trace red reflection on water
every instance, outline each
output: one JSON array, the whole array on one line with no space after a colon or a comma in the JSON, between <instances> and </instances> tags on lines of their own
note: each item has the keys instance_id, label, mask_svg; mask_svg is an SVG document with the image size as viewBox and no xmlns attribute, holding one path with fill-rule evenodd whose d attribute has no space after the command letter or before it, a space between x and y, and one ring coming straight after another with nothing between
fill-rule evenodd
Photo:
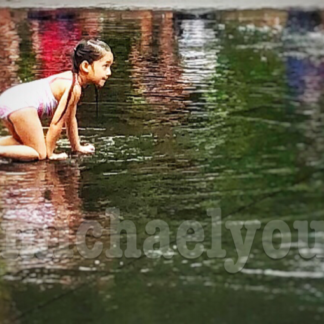
<instances>
[{"instance_id":1,"label":"red reflection on water","mask_svg":"<svg viewBox=\"0 0 324 324\"><path fill-rule=\"evenodd\" d=\"M83 38L97 38L101 29L99 19L100 17L98 13L86 11L82 12L72 11L30 11L33 46L40 69L38 73L38 77L46 77L72 68L71 53L78 42Z\"/></svg>"},{"instance_id":2,"label":"red reflection on water","mask_svg":"<svg viewBox=\"0 0 324 324\"><path fill-rule=\"evenodd\" d=\"M31 25L33 48L36 54L36 58L40 66L40 69L38 77L45 77L70 69L72 67L70 54L73 48L81 37L81 31L79 27L75 22L75 15L68 16L64 18L60 18L56 12L48 12L42 11L40 12L31 12L28 14L32 15L31 21Z\"/></svg>"}]
</instances>

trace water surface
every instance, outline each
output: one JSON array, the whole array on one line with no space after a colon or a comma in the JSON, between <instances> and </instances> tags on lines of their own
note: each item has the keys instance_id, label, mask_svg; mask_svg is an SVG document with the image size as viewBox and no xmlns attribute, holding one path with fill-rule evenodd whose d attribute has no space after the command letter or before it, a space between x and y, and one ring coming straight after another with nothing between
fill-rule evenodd
<instances>
[{"instance_id":1,"label":"water surface","mask_svg":"<svg viewBox=\"0 0 324 324\"><path fill-rule=\"evenodd\" d=\"M96 152L93 156L70 156L66 162L0 163L0 244L2 257L0 261L0 323L158 323L164 322L177 323L288 323L323 322L324 263L321 257L307 259L315 239L320 238L316 254L323 255L324 230L306 235L301 257L297 244L298 238L293 226L295 221L323 221L324 71L324 15L322 11L272 10L214 11L204 13L167 11L120 11L85 9L53 10L1 9L0 33L0 92L15 84L47 76L70 68L70 52L80 38L101 38L112 47L115 57L111 78L100 93L99 113L96 117L94 89L90 87L85 91L78 113L81 141L95 144ZM104 253L87 260L79 254L77 229L83 224L97 223L107 230L97 239L89 232L86 239L89 248L99 241L108 250L111 238L110 224L116 219L132 221L136 226L137 246L141 250L146 237L145 227L150 220L163 220L170 227L170 258L149 258L142 254L140 258L109 258ZM238 256L231 233L225 226L227 219L239 223L261 221L262 227L255 236L251 252L242 271L232 274L225 270L225 259L232 258L236 262ZM179 253L175 234L184 220L197 220L204 229L204 250L199 258L187 259ZM262 244L262 230L271 220L283 220L288 226L287 233L274 235L276 245L291 232L292 245L286 257L275 259L267 257ZM206 252L211 246L212 227L210 214L214 209L222 212L222 247L226 250L226 258L208 258ZM68 141L64 135L58 144L58 151L69 151ZM126 249L126 237L123 233L120 246ZM67 246L73 253L72 258L65 253ZM161 253L157 244L153 256ZM1 127L0 135L8 134Z\"/></svg>"}]
</instances>

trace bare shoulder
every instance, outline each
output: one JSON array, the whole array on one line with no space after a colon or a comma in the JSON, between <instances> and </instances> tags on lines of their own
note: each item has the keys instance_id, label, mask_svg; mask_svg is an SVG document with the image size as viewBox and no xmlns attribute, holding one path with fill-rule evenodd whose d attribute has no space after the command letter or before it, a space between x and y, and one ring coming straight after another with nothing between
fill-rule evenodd
<instances>
[{"instance_id":1,"label":"bare shoulder","mask_svg":"<svg viewBox=\"0 0 324 324\"><path fill-rule=\"evenodd\" d=\"M74 96L80 98L82 93L82 89L80 85L78 84L74 84L73 93Z\"/></svg>"},{"instance_id":2,"label":"bare shoulder","mask_svg":"<svg viewBox=\"0 0 324 324\"><path fill-rule=\"evenodd\" d=\"M50 86L54 96L58 101L60 100L64 93L70 90L72 85L73 77L72 71L64 71L66 72L59 73L51 76ZM72 94L75 99L79 99L81 95L82 91L81 87L76 83L74 85Z\"/></svg>"},{"instance_id":3,"label":"bare shoulder","mask_svg":"<svg viewBox=\"0 0 324 324\"><path fill-rule=\"evenodd\" d=\"M75 84L73 89L72 96L72 100L74 104L77 104L79 101L81 97L82 91L81 87L79 86L81 85Z\"/></svg>"}]
</instances>

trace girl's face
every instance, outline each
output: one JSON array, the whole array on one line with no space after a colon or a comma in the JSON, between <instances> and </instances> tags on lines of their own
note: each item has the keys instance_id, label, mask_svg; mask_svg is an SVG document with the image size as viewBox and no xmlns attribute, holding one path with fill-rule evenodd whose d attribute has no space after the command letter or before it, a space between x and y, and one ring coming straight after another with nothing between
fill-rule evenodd
<instances>
[{"instance_id":1,"label":"girl's face","mask_svg":"<svg viewBox=\"0 0 324 324\"><path fill-rule=\"evenodd\" d=\"M95 84L100 88L104 86L106 81L111 75L111 70L110 68L113 62L113 54L110 52L106 52L106 54L100 59L96 61L95 61L91 64L91 68L88 76L90 81Z\"/></svg>"}]
</instances>

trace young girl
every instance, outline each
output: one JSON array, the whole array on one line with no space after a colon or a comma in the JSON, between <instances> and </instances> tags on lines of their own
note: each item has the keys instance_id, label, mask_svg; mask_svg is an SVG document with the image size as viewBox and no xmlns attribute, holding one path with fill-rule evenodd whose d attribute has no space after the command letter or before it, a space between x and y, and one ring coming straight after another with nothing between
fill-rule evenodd
<instances>
[{"instance_id":1,"label":"young girl","mask_svg":"<svg viewBox=\"0 0 324 324\"><path fill-rule=\"evenodd\" d=\"M0 157L4 157L24 161L51 159L56 160L67 159L67 153L53 154L56 142L60 135L64 125L66 125L68 137L73 151L85 154L93 153L95 149L93 145L80 145L76 116L77 105L84 87L88 84L94 84L99 87L103 87L106 81L111 75L110 67L113 62L113 55L109 46L101 41L90 40L86 41L82 40L76 47L73 54L73 71L67 71L42 79L15 86L5 91L0 97L0 117L12 135L0 139ZM53 116L45 139L40 119L44 115Z\"/></svg>"}]
</instances>

